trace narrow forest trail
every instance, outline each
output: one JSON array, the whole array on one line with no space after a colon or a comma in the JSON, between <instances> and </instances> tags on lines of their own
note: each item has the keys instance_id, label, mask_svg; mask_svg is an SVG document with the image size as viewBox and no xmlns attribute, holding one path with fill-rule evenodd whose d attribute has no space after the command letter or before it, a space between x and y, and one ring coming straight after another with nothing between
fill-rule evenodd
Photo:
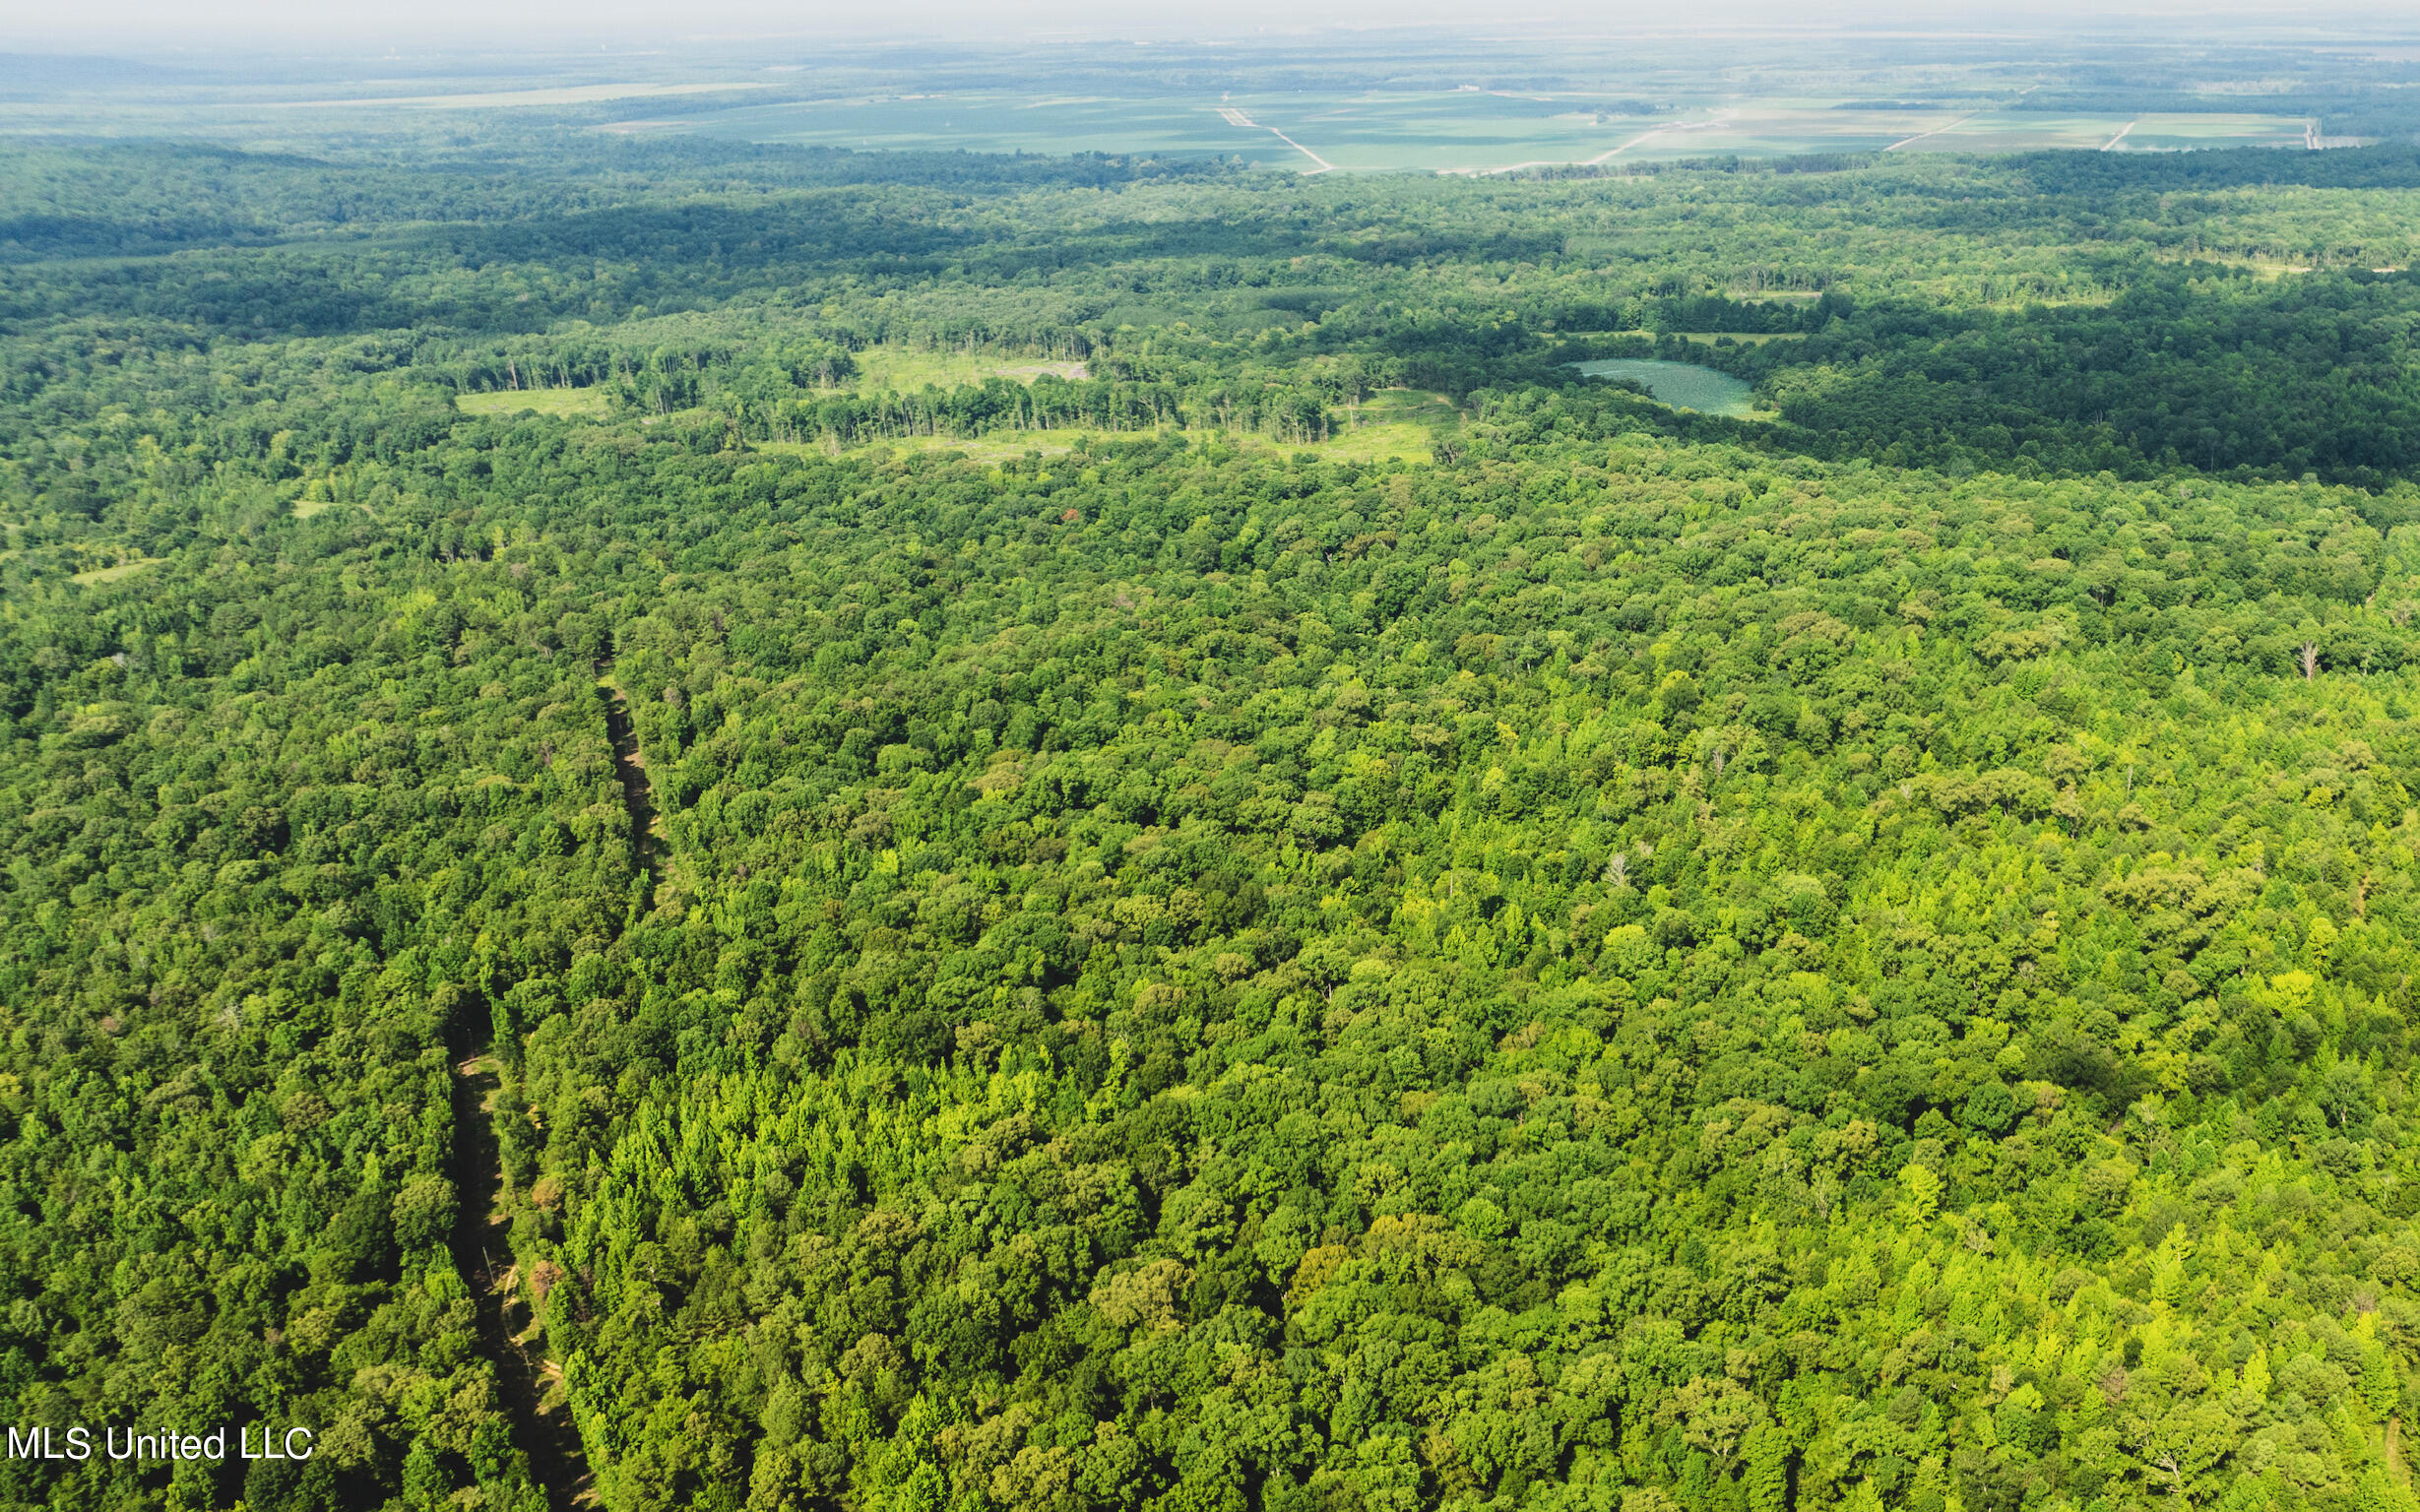
<instances>
[{"instance_id":1,"label":"narrow forest trail","mask_svg":"<svg viewBox=\"0 0 2420 1512\"><path fill-rule=\"evenodd\" d=\"M483 1044L455 1064L451 1083L456 1133L454 1157L457 1212L452 1243L457 1267L473 1290L480 1351L495 1364L497 1387L515 1437L553 1512L574 1512L599 1505L568 1404L557 1390L549 1401L549 1389L559 1377L559 1369L529 1343L538 1331L522 1299L518 1271L509 1250L500 1144L493 1126L503 1068Z\"/></svg>"},{"instance_id":2,"label":"narrow forest trail","mask_svg":"<svg viewBox=\"0 0 2420 1512\"><path fill-rule=\"evenodd\" d=\"M454 1063L451 1081L456 1139L454 1159L457 1211L452 1245L458 1269L474 1291L480 1351L494 1363L498 1389L516 1440L553 1512L578 1512L601 1505L562 1385L561 1367L544 1353L543 1329L524 1298L519 1266L512 1252L497 1104L505 1068L484 1039ZM629 820L634 862L652 883L668 848L623 690L611 680L609 659L597 666L599 695Z\"/></svg>"},{"instance_id":3,"label":"narrow forest trail","mask_svg":"<svg viewBox=\"0 0 2420 1512\"><path fill-rule=\"evenodd\" d=\"M652 788L624 691L610 679L610 662L600 667L599 694L604 703L606 727L630 821L634 859L639 869L654 876L659 870L667 849L664 828L652 802Z\"/></svg>"}]
</instances>

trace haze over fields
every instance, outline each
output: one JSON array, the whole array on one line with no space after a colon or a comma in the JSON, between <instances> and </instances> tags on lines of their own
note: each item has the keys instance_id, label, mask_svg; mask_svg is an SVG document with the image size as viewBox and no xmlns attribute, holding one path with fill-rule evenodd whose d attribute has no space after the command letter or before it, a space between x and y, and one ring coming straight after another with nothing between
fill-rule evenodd
<instances>
[{"instance_id":1,"label":"haze over fields","mask_svg":"<svg viewBox=\"0 0 2420 1512\"><path fill-rule=\"evenodd\" d=\"M110 50L73 59L0 58L0 130L121 133L171 130L226 139L416 129L461 112L520 112L633 136L683 135L855 149L1216 156L1304 172L1408 169L1484 174L1719 157L1841 153L1996 153L2059 147L2133 155L2229 146L2340 147L2388 134L2409 109L2397 59L2420 39L2344 14L2206 16L2187 34L2165 11L1967 18L1955 29L1894 21L1885 13L1726 12L1705 28L1604 12L1510 15L1480 34L1395 13L1357 27L1346 14L1298 15L1276 31L1224 12L1218 26L1101 30L1080 9L1036 13L1052 27L1013 25L995 11L923 13L938 34L875 42L831 14L791 18L710 6L650 44L567 48L568 38L609 31L619 12L585 13L530 49L500 47L508 30L542 13L506 7L487 26L384 33L351 11L325 12L275 35L228 30L186 47L165 13L124 6L73 14L76 45ZM760 39L716 27L772 29ZM401 25L418 13L369 13Z\"/></svg>"}]
</instances>

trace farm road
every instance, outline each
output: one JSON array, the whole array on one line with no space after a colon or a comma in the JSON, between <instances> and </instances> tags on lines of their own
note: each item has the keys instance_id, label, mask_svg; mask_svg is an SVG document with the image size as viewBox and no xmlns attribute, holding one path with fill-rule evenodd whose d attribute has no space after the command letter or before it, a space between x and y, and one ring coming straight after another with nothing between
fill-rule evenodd
<instances>
[{"instance_id":1,"label":"farm road","mask_svg":"<svg viewBox=\"0 0 2420 1512\"><path fill-rule=\"evenodd\" d=\"M1223 105L1215 108L1228 123L1239 127L1265 130L1317 164L1317 168L1306 171L1306 175L1316 172L1335 171L1335 166L1319 155L1273 126L1267 126L1256 122L1242 110Z\"/></svg>"},{"instance_id":2,"label":"farm road","mask_svg":"<svg viewBox=\"0 0 2420 1512\"><path fill-rule=\"evenodd\" d=\"M502 1069L490 1045L482 1041L456 1063L451 1083L455 1132L454 1166L458 1210L451 1244L458 1270L474 1291L476 1338L495 1368L495 1381L513 1435L551 1512L585 1512L598 1504L583 1446L566 1401L548 1398L548 1387L562 1372L535 1337L540 1333L523 1298L518 1266L512 1263L506 1237L508 1218L501 1196L506 1183L495 1127Z\"/></svg>"},{"instance_id":3,"label":"farm road","mask_svg":"<svg viewBox=\"0 0 2420 1512\"><path fill-rule=\"evenodd\" d=\"M1624 152L1656 137L1671 133L1702 129L1727 123L1731 117L1728 111L1701 121L1680 122L1657 127L1633 137L1585 161L1584 166L1593 166L1603 164Z\"/></svg>"},{"instance_id":4,"label":"farm road","mask_svg":"<svg viewBox=\"0 0 2420 1512\"><path fill-rule=\"evenodd\" d=\"M1975 118L1984 112L1975 111L1936 128L1907 137L1891 144L1882 151L1886 152L1896 152L1917 143L1947 132Z\"/></svg>"}]
</instances>

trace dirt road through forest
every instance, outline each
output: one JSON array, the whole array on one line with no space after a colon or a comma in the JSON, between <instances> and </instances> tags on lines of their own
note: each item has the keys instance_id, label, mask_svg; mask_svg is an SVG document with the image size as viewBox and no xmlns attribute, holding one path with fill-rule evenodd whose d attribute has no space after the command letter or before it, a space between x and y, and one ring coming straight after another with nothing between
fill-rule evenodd
<instances>
[{"instance_id":1,"label":"dirt road through forest","mask_svg":"<svg viewBox=\"0 0 2420 1512\"><path fill-rule=\"evenodd\" d=\"M574 1512L597 1505L583 1450L566 1402L547 1397L556 1369L530 1341L536 1328L522 1299L517 1267L512 1264L501 1195L505 1179L494 1122L502 1067L483 1044L455 1064L451 1081L455 1129L454 1169L458 1213L452 1242L457 1268L474 1292L479 1348L495 1366L497 1384L515 1438L553 1512Z\"/></svg>"}]
</instances>

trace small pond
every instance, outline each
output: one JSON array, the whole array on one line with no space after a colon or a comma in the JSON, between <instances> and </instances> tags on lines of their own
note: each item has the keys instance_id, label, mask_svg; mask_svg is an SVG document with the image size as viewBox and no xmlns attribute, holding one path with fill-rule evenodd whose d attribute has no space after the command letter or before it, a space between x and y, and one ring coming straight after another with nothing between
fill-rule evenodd
<instances>
[{"instance_id":1,"label":"small pond","mask_svg":"<svg viewBox=\"0 0 2420 1512\"><path fill-rule=\"evenodd\" d=\"M1633 380L1642 384L1657 401L1675 408L1745 419L1751 415L1751 385L1736 377L1698 364L1656 359L1625 358L1593 360L1568 364L1585 376Z\"/></svg>"}]
</instances>

